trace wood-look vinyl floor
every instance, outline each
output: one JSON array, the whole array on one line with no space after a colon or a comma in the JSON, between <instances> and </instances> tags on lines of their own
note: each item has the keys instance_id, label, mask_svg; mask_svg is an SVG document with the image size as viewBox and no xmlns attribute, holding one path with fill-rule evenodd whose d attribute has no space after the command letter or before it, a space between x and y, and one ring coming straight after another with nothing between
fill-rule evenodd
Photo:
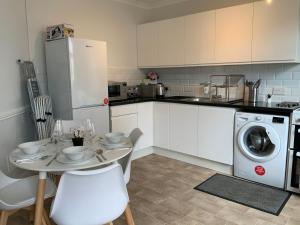
<instances>
[{"instance_id":1,"label":"wood-look vinyl floor","mask_svg":"<svg viewBox=\"0 0 300 225\"><path fill-rule=\"evenodd\" d=\"M300 196L292 195L285 207L279 216L275 216L235 203L204 193L194 190L194 187L215 173L214 171L171 159L153 154L137 160L132 163L132 176L128 188L134 218L136 225L300 225ZM26 211L21 211L9 219L8 225L28 225ZM123 216L114 222L114 225L127 225Z\"/></svg>"}]
</instances>

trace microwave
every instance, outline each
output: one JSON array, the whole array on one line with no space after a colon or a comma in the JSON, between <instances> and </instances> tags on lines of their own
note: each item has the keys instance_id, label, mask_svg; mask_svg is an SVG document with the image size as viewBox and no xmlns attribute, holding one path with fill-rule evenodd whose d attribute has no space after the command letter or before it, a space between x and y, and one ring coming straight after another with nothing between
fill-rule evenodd
<instances>
[{"instance_id":1,"label":"microwave","mask_svg":"<svg viewBox=\"0 0 300 225\"><path fill-rule=\"evenodd\" d=\"M121 100L127 99L127 82L109 82L108 85L108 91L109 99L110 101Z\"/></svg>"}]
</instances>

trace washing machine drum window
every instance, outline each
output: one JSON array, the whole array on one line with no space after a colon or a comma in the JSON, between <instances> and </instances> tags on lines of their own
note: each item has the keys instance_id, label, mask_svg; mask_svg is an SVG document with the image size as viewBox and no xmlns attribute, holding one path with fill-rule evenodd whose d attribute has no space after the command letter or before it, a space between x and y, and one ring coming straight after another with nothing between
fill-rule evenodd
<instances>
[{"instance_id":1,"label":"washing machine drum window","mask_svg":"<svg viewBox=\"0 0 300 225\"><path fill-rule=\"evenodd\" d=\"M280 150L280 138L274 128L267 124L248 123L242 128L239 133L238 141L240 149L245 156L253 160L253 161L262 162L268 161L276 157Z\"/></svg>"},{"instance_id":2,"label":"washing machine drum window","mask_svg":"<svg viewBox=\"0 0 300 225\"><path fill-rule=\"evenodd\" d=\"M263 157L270 155L274 152L275 148L275 146L271 141L264 127L256 126L255 127L249 128L249 130L245 133L244 140L245 143L248 148L249 151L258 156Z\"/></svg>"}]
</instances>

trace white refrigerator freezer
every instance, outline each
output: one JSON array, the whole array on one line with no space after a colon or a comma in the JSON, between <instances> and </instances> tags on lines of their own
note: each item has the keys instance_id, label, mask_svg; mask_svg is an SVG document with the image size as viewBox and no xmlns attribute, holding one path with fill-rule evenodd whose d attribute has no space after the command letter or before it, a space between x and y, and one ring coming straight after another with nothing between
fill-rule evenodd
<instances>
[{"instance_id":1,"label":"white refrigerator freezer","mask_svg":"<svg viewBox=\"0 0 300 225\"><path fill-rule=\"evenodd\" d=\"M92 120L95 124L96 134L102 134L109 132L109 117L108 94L107 69L107 51L106 42L73 38L67 38L46 42L46 60L48 84L48 91L52 99L54 116L56 119L69 120L80 120L88 118Z\"/></svg>"}]
</instances>

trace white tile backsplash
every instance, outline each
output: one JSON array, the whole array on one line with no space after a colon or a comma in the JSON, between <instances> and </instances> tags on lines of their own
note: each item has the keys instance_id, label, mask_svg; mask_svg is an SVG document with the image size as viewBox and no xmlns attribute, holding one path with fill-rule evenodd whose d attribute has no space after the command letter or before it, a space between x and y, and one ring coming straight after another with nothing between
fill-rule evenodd
<instances>
[{"instance_id":1,"label":"white tile backsplash","mask_svg":"<svg viewBox=\"0 0 300 225\"><path fill-rule=\"evenodd\" d=\"M109 67L108 70L108 80L111 81L127 82L129 86L131 85L135 85L140 84L145 77L145 75L143 71L136 68L127 68L113 67Z\"/></svg>"},{"instance_id":2,"label":"white tile backsplash","mask_svg":"<svg viewBox=\"0 0 300 225\"><path fill-rule=\"evenodd\" d=\"M200 93L195 89L189 89L190 86L196 87L201 83L209 82L209 76L219 74L244 74L247 80L253 80L262 79L262 81L259 92L259 99L264 100L267 94L271 94L274 88L280 88L281 91L274 94L272 99L274 102L281 101L300 101L300 64L260 64L256 65L247 65L225 66L216 66L200 67L182 68L156 69L155 71L159 73L160 79L159 81L165 83L169 88L168 95L181 95L190 96L191 94Z\"/></svg>"}]
</instances>

